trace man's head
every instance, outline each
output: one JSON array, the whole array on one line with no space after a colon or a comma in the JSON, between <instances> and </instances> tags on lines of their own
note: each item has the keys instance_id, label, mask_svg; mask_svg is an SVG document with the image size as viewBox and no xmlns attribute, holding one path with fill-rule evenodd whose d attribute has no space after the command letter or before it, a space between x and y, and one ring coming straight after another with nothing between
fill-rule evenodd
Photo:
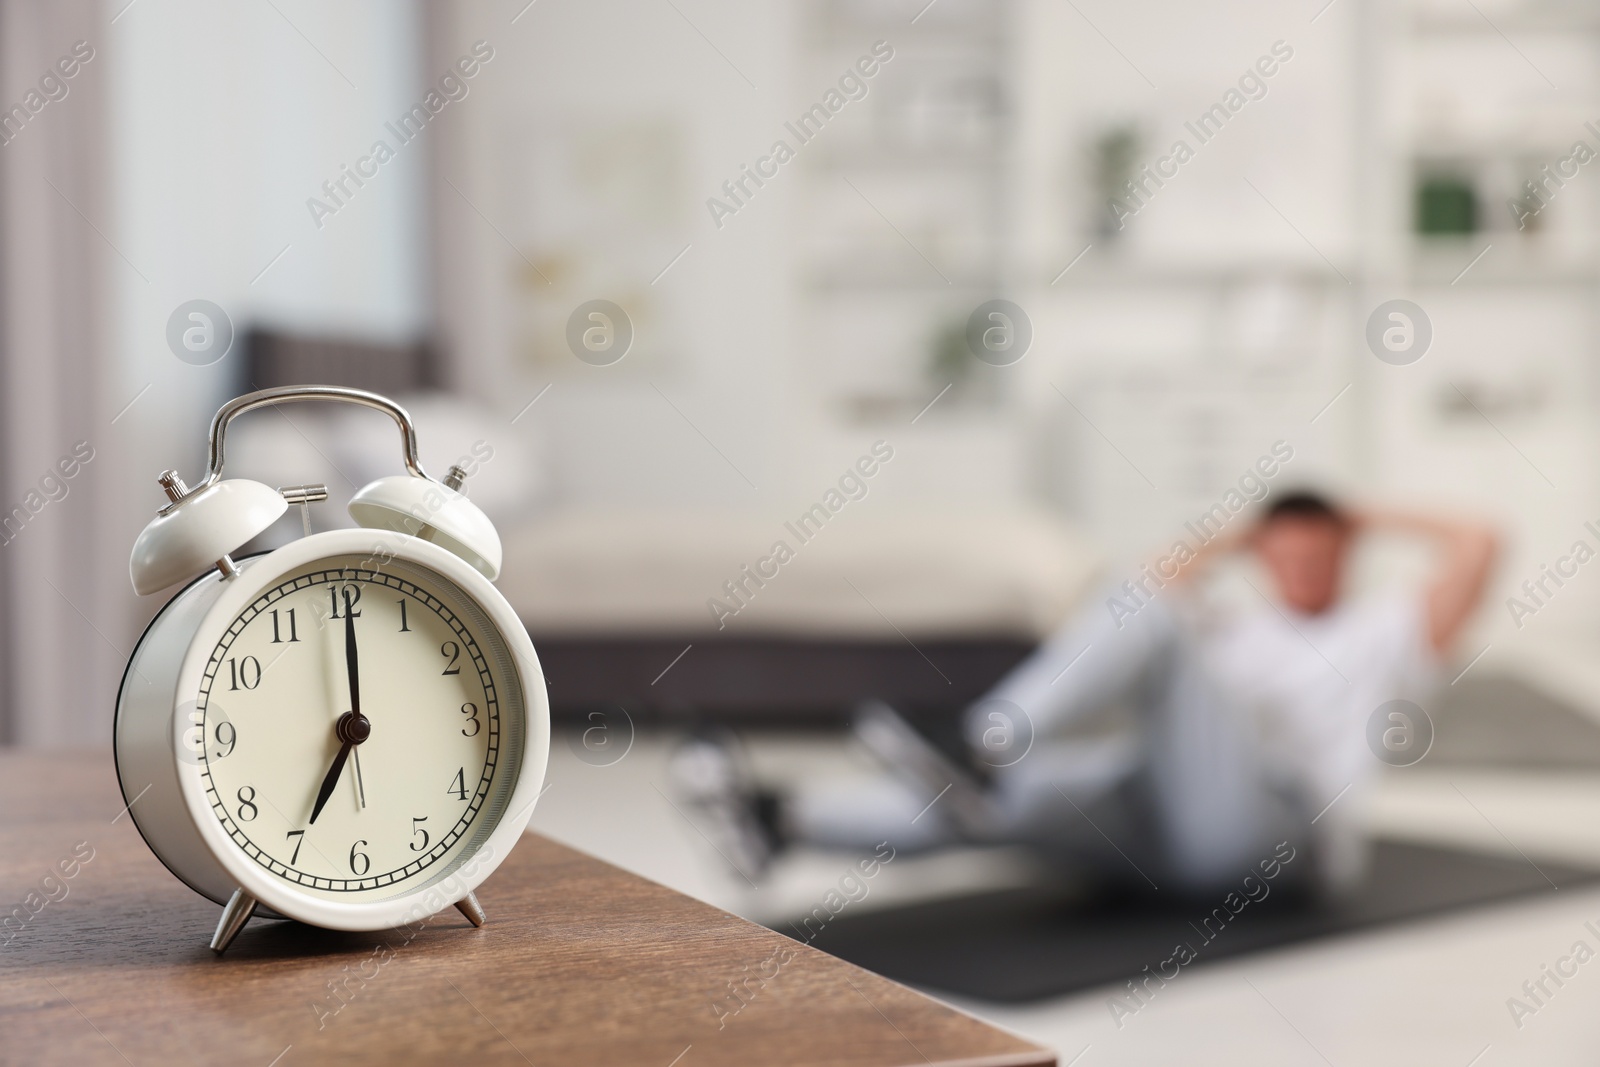
<instances>
[{"instance_id":1,"label":"man's head","mask_svg":"<svg viewBox=\"0 0 1600 1067\"><path fill-rule=\"evenodd\" d=\"M1339 597L1344 565L1354 529L1348 516L1325 498L1308 490L1282 494L1268 506L1253 535L1251 543L1262 564L1271 575L1283 602L1302 614L1317 614L1331 607Z\"/></svg>"}]
</instances>

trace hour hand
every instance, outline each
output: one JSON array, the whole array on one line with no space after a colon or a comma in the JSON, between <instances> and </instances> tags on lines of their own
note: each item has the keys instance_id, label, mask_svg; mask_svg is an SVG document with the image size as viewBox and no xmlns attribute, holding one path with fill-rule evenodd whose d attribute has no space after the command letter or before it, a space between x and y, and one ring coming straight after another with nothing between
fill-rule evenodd
<instances>
[{"instance_id":1,"label":"hour hand","mask_svg":"<svg viewBox=\"0 0 1600 1067\"><path fill-rule=\"evenodd\" d=\"M343 767L353 747L353 743L347 741L340 748L329 770L323 780L317 795L309 821L313 825L328 800L336 785Z\"/></svg>"}]
</instances>

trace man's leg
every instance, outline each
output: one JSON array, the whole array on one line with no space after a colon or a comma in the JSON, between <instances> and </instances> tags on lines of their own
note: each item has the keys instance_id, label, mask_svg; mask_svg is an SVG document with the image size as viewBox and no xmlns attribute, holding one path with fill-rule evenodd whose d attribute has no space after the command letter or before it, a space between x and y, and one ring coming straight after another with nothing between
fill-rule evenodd
<instances>
[{"instance_id":1,"label":"man's leg","mask_svg":"<svg viewBox=\"0 0 1600 1067\"><path fill-rule=\"evenodd\" d=\"M1272 854L1274 842L1294 836L1301 820L1292 801L1272 790L1250 722L1228 702L1205 671L1202 652L1164 603L1153 603L1119 627L1097 601L969 710L965 730L981 760L986 756L985 733L998 727L987 716L1001 699L1021 709L1032 728L1027 752L1009 752L987 791L993 814L986 826L956 828L934 799L933 783L882 779L853 789L814 787L788 799L786 809L797 838L824 845L865 849L887 839L899 850L914 851L959 841L1029 845L1049 859L1086 866L1120 878L1200 892L1232 884ZM1065 738L1074 721L1124 696L1137 706L1139 725L1134 735L1111 739Z\"/></svg>"},{"instance_id":2,"label":"man's leg","mask_svg":"<svg viewBox=\"0 0 1600 1067\"><path fill-rule=\"evenodd\" d=\"M1201 650L1191 641L1181 647L1152 691L1146 782L1169 873L1176 883L1196 890L1233 884L1271 854L1274 843L1295 831L1297 810L1291 799L1274 790L1261 752L1254 722L1219 689L1207 672Z\"/></svg>"},{"instance_id":3,"label":"man's leg","mask_svg":"<svg viewBox=\"0 0 1600 1067\"><path fill-rule=\"evenodd\" d=\"M1044 840L1076 852L1082 842L1097 850L1105 841L1072 806L1076 803L1093 806L1118 827L1146 826L1148 819L1111 813L1119 785L1139 764L1136 739L1102 744L1058 742L1075 720L1137 690L1152 677L1161 676L1179 641L1178 625L1167 608L1156 603L1118 625L1098 597L968 711L964 730L980 761L997 767L988 818L980 821L956 809L952 797L935 802L959 771L934 771L902 757L889 759L891 774L859 785L810 785L784 798L784 824L795 840L827 847L868 847L887 839L900 851L916 851L961 841L1034 844ZM1019 732L1038 752L997 753L991 741L999 728L1014 742ZM914 736L870 746L877 751L915 744ZM1010 707L1020 708L1026 723L999 722L990 716L1015 717ZM943 760L932 750L926 763L937 765Z\"/></svg>"},{"instance_id":4,"label":"man's leg","mask_svg":"<svg viewBox=\"0 0 1600 1067\"><path fill-rule=\"evenodd\" d=\"M1096 596L1059 630L965 713L964 735L979 757L994 749L997 728L1026 728L1032 738L1042 741L1065 733L1076 721L1133 692L1142 680L1174 655L1182 635L1175 614L1160 600L1148 604L1137 615L1115 619L1104 605L1104 596ZM994 717L1006 715L1006 704L1022 709L1025 724L1007 724Z\"/></svg>"},{"instance_id":5,"label":"man's leg","mask_svg":"<svg viewBox=\"0 0 1600 1067\"><path fill-rule=\"evenodd\" d=\"M1133 736L1042 741L1014 765L996 773L989 795L995 815L985 839L1032 846L1047 860L1094 870L1117 880L1184 892L1207 892L1231 886L1273 854L1274 842L1296 838L1297 809L1290 798L1274 793L1257 755L1250 727L1223 698L1187 652L1181 652L1141 695L1141 729Z\"/></svg>"},{"instance_id":6,"label":"man's leg","mask_svg":"<svg viewBox=\"0 0 1600 1067\"><path fill-rule=\"evenodd\" d=\"M1033 753L1006 753L1017 762L996 772L990 792L997 812L993 836L1077 853L1101 845L1100 857L1152 879L1195 890L1226 882L1244 872L1297 824L1293 802L1272 790L1250 722L1222 694L1205 669L1203 650L1169 601L1150 602L1135 616L1115 620L1098 599L967 713L967 737L983 759L985 729L1000 700L1019 707L1032 731ZM1134 735L1109 743L1064 737L1078 719L1119 698L1130 699L1139 719Z\"/></svg>"}]
</instances>

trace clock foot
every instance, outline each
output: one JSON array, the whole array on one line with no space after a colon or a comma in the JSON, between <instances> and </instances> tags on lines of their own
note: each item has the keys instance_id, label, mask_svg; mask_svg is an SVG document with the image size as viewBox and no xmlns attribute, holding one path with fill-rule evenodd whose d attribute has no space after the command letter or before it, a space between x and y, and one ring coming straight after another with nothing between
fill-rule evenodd
<instances>
[{"instance_id":1,"label":"clock foot","mask_svg":"<svg viewBox=\"0 0 1600 1067\"><path fill-rule=\"evenodd\" d=\"M483 927L487 920L485 912L474 894L469 892L466 896L459 901L455 905L474 927Z\"/></svg>"},{"instance_id":2,"label":"clock foot","mask_svg":"<svg viewBox=\"0 0 1600 1067\"><path fill-rule=\"evenodd\" d=\"M236 889L225 909L210 943L210 947L214 953L220 955L226 950L254 913L258 903L256 899L242 889Z\"/></svg>"}]
</instances>

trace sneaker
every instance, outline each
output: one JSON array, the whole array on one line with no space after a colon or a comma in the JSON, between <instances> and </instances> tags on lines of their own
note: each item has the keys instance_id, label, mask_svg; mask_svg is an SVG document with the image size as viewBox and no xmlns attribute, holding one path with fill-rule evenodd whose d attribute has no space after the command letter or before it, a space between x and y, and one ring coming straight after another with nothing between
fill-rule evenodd
<instances>
[{"instance_id":1,"label":"sneaker","mask_svg":"<svg viewBox=\"0 0 1600 1067\"><path fill-rule=\"evenodd\" d=\"M952 760L931 740L891 707L880 701L869 701L859 707L853 725L856 736L885 767L904 782L946 807L947 815L961 831L979 836L994 822L993 805L978 777Z\"/></svg>"},{"instance_id":2,"label":"sneaker","mask_svg":"<svg viewBox=\"0 0 1600 1067\"><path fill-rule=\"evenodd\" d=\"M697 733L684 742L669 760L668 771L673 791L697 816L696 824L728 865L752 885L764 876L778 850L779 843L763 805L764 799L754 786L743 751L731 733L724 731Z\"/></svg>"}]
</instances>

